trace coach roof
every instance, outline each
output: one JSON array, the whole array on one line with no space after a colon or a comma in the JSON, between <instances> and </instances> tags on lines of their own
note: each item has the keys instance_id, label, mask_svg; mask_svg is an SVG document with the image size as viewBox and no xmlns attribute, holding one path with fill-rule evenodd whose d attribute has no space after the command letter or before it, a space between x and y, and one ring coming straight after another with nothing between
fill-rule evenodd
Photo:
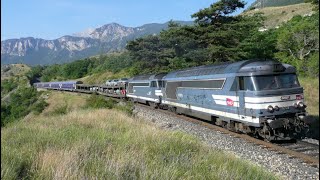
<instances>
[{"instance_id":1,"label":"coach roof","mask_svg":"<svg viewBox=\"0 0 320 180\"><path fill-rule=\"evenodd\" d=\"M47 83L50 84L48 83L53 84L81 84L84 82L80 81L64 81L60 82L41 82L43 83Z\"/></svg>"}]
</instances>

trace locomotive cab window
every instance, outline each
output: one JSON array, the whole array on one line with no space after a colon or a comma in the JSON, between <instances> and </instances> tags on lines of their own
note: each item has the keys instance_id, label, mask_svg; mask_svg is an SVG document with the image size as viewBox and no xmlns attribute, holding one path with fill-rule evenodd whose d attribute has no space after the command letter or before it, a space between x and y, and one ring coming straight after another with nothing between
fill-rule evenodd
<instances>
[{"instance_id":1,"label":"locomotive cab window","mask_svg":"<svg viewBox=\"0 0 320 180\"><path fill-rule=\"evenodd\" d=\"M277 74L275 75L271 75L255 76L254 78L257 88L257 90L271 90L287 88L292 88L299 87L300 85L297 78L296 74Z\"/></svg>"},{"instance_id":2,"label":"locomotive cab window","mask_svg":"<svg viewBox=\"0 0 320 180\"><path fill-rule=\"evenodd\" d=\"M158 86L161 88L165 88L165 81L158 81Z\"/></svg>"},{"instance_id":3,"label":"locomotive cab window","mask_svg":"<svg viewBox=\"0 0 320 180\"><path fill-rule=\"evenodd\" d=\"M150 86L151 87L157 87L157 85L156 81L151 81Z\"/></svg>"},{"instance_id":4,"label":"locomotive cab window","mask_svg":"<svg viewBox=\"0 0 320 180\"><path fill-rule=\"evenodd\" d=\"M239 90L249 91L253 91L255 90L253 80L253 78L246 76L240 76L242 77L238 77L239 86Z\"/></svg>"}]
</instances>

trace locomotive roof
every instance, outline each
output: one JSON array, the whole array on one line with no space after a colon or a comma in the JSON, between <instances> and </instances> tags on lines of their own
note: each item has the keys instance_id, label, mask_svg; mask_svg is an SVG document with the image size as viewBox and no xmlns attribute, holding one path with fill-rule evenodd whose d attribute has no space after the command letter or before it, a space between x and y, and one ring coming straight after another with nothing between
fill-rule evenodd
<instances>
[{"instance_id":1,"label":"locomotive roof","mask_svg":"<svg viewBox=\"0 0 320 180\"><path fill-rule=\"evenodd\" d=\"M129 80L132 80L130 81L141 80L149 80L158 79L162 79L162 77L163 77L168 73L160 73L156 74L152 74L142 75L135 76Z\"/></svg>"},{"instance_id":2,"label":"locomotive roof","mask_svg":"<svg viewBox=\"0 0 320 180\"><path fill-rule=\"evenodd\" d=\"M167 74L165 78L179 78L195 76L199 76L212 75L218 74L239 73L249 72L264 71L268 71L273 72L274 65L279 65L278 67L282 70L288 70L291 72L295 72L295 70L293 66L287 64L283 64L277 61L273 60L252 59L254 60L245 60L237 62L225 62L225 63L209 65L194 67L182 70L175 71Z\"/></svg>"}]
</instances>

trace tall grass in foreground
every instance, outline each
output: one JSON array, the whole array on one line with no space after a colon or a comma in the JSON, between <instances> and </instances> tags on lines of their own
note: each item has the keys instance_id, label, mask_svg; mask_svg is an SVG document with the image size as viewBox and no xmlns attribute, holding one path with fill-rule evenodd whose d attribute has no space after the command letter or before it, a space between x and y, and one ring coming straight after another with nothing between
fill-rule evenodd
<instances>
[{"instance_id":1,"label":"tall grass in foreground","mask_svg":"<svg viewBox=\"0 0 320 180\"><path fill-rule=\"evenodd\" d=\"M66 114L51 116L38 116L29 122L21 121L1 129L1 179L15 179L19 178L34 179L276 179L276 177L249 163L232 155L208 147L202 144L198 139L180 132L170 132L158 129L139 120L128 116L123 112L117 110L99 109L83 109L70 111Z\"/></svg>"},{"instance_id":2,"label":"tall grass in foreground","mask_svg":"<svg viewBox=\"0 0 320 180\"><path fill-rule=\"evenodd\" d=\"M299 78L300 83L301 85L304 89L304 94L305 102L307 105L307 112L311 115L319 116L319 79L311 78Z\"/></svg>"},{"instance_id":3,"label":"tall grass in foreground","mask_svg":"<svg viewBox=\"0 0 320 180\"><path fill-rule=\"evenodd\" d=\"M307 106L307 108L306 109L309 115L307 120L311 123L310 125L310 129L308 137L312 138L319 139L319 79L311 78L299 78L300 83L301 85L304 89L304 99Z\"/></svg>"}]
</instances>

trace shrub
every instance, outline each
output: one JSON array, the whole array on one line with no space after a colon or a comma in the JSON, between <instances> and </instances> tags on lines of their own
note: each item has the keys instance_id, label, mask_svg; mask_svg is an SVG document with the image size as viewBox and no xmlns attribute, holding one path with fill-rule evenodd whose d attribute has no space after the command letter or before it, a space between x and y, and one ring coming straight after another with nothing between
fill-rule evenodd
<instances>
[{"instance_id":1,"label":"shrub","mask_svg":"<svg viewBox=\"0 0 320 180\"><path fill-rule=\"evenodd\" d=\"M60 106L58 107L53 110L50 114L51 115L62 115L67 113L68 111L68 105L66 104L62 106Z\"/></svg>"},{"instance_id":2,"label":"shrub","mask_svg":"<svg viewBox=\"0 0 320 180\"><path fill-rule=\"evenodd\" d=\"M1 107L1 123L1 127L5 126L7 123L12 122L18 120L23 117L30 113L34 104L37 103L40 94L35 88L31 87L32 88L25 87L21 87L15 92L10 95L9 102L5 105ZM3 111L2 109L3 107L4 109Z\"/></svg>"},{"instance_id":3,"label":"shrub","mask_svg":"<svg viewBox=\"0 0 320 180\"><path fill-rule=\"evenodd\" d=\"M2 81L1 82L1 92L3 93L7 93L11 91L17 87L18 87L18 83L13 79L12 78L10 79L6 79Z\"/></svg>"},{"instance_id":4,"label":"shrub","mask_svg":"<svg viewBox=\"0 0 320 180\"><path fill-rule=\"evenodd\" d=\"M37 114L40 114L48 105L48 103L43 100L45 99L39 99L41 100L37 100L39 101L35 103L32 107L32 111L34 111L36 115Z\"/></svg>"},{"instance_id":5,"label":"shrub","mask_svg":"<svg viewBox=\"0 0 320 180\"><path fill-rule=\"evenodd\" d=\"M116 102L116 101L110 98L106 100L103 96L93 95L88 99L87 98L86 105L83 107L88 108L104 108L111 109L115 106Z\"/></svg>"},{"instance_id":6,"label":"shrub","mask_svg":"<svg viewBox=\"0 0 320 180\"><path fill-rule=\"evenodd\" d=\"M310 58L309 58L307 63L308 69L308 76L311 77L319 77L319 52L312 54Z\"/></svg>"},{"instance_id":7,"label":"shrub","mask_svg":"<svg viewBox=\"0 0 320 180\"><path fill-rule=\"evenodd\" d=\"M127 102L122 102L118 103L116 107L115 108L126 113L126 114L131 116L133 113L134 106L133 102L129 101Z\"/></svg>"}]
</instances>

